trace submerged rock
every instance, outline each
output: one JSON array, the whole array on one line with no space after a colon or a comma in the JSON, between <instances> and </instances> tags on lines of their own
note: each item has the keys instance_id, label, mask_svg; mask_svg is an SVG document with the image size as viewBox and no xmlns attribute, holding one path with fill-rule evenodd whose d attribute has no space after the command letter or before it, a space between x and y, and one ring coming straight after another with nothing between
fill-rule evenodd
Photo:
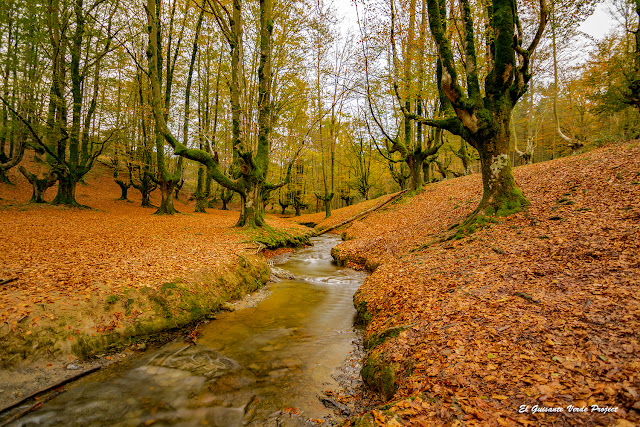
<instances>
[{"instance_id":1,"label":"submerged rock","mask_svg":"<svg viewBox=\"0 0 640 427\"><path fill-rule=\"evenodd\" d=\"M284 280L296 280L296 276L290 272L281 268L277 267L272 267L271 270L271 275L269 280L276 283L281 281Z\"/></svg>"}]
</instances>

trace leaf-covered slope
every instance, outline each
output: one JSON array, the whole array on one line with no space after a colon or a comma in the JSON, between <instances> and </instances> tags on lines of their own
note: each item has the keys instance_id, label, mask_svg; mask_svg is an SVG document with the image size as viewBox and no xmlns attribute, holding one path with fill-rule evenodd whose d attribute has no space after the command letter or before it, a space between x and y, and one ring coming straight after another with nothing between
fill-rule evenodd
<instances>
[{"instance_id":1,"label":"leaf-covered slope","mask_svg":"<svg viewBox=\"0 0 640 427\"><path fill-rule=\"evenodd\" d=\"M516 179L532 204L527 212L519 213L464 238L420 248L425 243L463 217L475 206L481 185L476 175L427 187L425 192L393 210L373 215L346 230L353 239L339 245L338 256L379 266L355 296L362 318L369 319L365 339L375 345L365 362L366 379L393 400L402 400L388 411L368 414L370 420L394 419L406 425L463 422L467 425L528 425L622 424L640 421L640 289L640 143L633 141L577 156L515 169ZM556 414L531 414L533 405L564 409ZM401 332L382 340L373 339L400 325ZM588 413L568 413L568 405L587 407ZM600 413L592 406L618 408L614 413ZM529 412L518 413L521 404Z\"/></svg>"}]
</instances>

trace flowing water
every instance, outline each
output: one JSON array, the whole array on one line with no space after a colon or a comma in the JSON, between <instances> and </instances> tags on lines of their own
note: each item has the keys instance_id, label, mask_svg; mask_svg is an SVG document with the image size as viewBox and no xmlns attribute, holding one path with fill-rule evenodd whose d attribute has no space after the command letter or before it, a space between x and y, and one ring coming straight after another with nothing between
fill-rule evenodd
<instances>
[{"instance_id":1,"label":"flowing water","mask_svg":"<svg viewBox=\"0 0 640 427\"><path fill-rule=\"evenodd\" d=\"M134 362L129 368L115 374L94 376L79 382L38 410L20 419L15 425L119 425L126 426L149 425L214 425L228 427L244 425L304 425L305 420L327 418L336 414L318 399L325 391L339 389L338 376L359 335L353 328L354 310L352 296L364 278L364 274L335 266L329 251L338 242L337 238L324 236L312 239L314 246L298 251L279 267L296 277L269 285L270 295L256 306L221 315L203 328L196 345L188 345L183 342L172 342Z\"/></svg>"}]
</instances>

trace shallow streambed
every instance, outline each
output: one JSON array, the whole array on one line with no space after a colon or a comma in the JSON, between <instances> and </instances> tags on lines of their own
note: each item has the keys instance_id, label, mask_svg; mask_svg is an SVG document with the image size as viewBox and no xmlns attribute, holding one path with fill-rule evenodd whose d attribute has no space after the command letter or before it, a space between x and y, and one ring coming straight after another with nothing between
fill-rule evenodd
<instances>
[{"instance_id":1,"label":"shallow streambed","mask_svg":"<svg viewBox=\"0 0 640 427\"><path fill-rule=\"evenodd\" d=\"M296 277L269 285L271 294L256 306L218 315L216 320L204 326L195 345L173 342L142 357L120 372L99 374L82 380L38 410L20 419L15 425L213 425L219 426L301 424L310 419L330 418L335 412L318 399L328 390L335 390L340 387L336 378L359 337L353 326L355 311L352 301L353 294L364 278L364 274L335 266L329 252L339 239L327 236L312 239L314 246L295 253L279 266Z\"/></svg>"}]
</instances>

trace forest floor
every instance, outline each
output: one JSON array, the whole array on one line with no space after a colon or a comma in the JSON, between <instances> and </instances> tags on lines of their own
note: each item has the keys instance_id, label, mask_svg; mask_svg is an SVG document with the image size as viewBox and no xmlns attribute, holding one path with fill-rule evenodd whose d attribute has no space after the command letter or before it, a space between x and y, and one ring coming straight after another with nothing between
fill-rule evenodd
<instances>
[{"instance_id":1,"label":"forest floor","mask_svg":"<svg viewBox=\"0 0 640 427\"><path fill-rule=\"evenodd\" d=\"M479 174L428 185L418 195L409 195L339 230L347 240L332 251L339 261L373 270L355 296L359 317L366 324L363 378L381 393L381 406L352 421L353 425L639 425L640 414L640 139L548 162L514 168L515 179L532 204L525 210L456 240L426 245L447 233L450 226L463 220L479 203L482 185ZM321 221L318 228L332 225Z\"/></svg>"},{"instance_id":2,"label":"forest floor","mask_svg":"<svg viewBox=\"0 0 640 427\"><path fill-rule=\"evenodd\" d=\"M355 425L635 425L640 421L640 141L636 140L549 162L515 168L516 181L532 203L528 210L500 220L461 239L426 245L468 215L480 200L482 187L479 174L428 185L418 194L409 194L335 231L347 239L332 252L339 261L373 272L355 296L361 320L366 322L365 380L380 392L380 407L352 420ZM80 364L75 353L100 353L98 362L128 356L110 353L113 336L142 324L146 312L166 321L150 324L141 332L154 332L224 304L225 299L242 296L265 281L266 261L256 256L255 237L231 229L238 213L212 210L207 214L193 214L193 205L182 198L175 207L186 214L172 217L155 216L152 209L140 208L137 191L131 191L133 203L115 201L120 192L102 165L78 189L78 201L94 208L82 210L26 204L31 192L23 177L11 174L16 186L0 186L0 215L7 250L0 253L0 279L18 279L0 287L0 337L5 365L10 357L41 356L9 383L4 380L13 371L0 368L1 404L29 391L24 387L8 392L19 379L35 384L69 374L66 366ZM308 230L291 222L316 223L318 232L386 201L390 196L337 210L325 221L323 212L289 219L270 216L269 223L294 235ZM240 282L229 281L229 288L212 277L240 277ZM17 335L23 337L22 347L9 339ZM252 271L248 275L238 276L239 269Z\"/></svg>"},{"instance_id":3,"label":"forest floor","mask_svg":"<svg viewBox=\"0 0 640 427\"><path fill-rule=\"evenodd\" d=\"M0 184L0 221L3 231L3 249L0 253L0 281L15 279L0 286L0 407L35 389L69 375L73 370L93 366L101 360L85 363L81 360L98 356L104 362L118 358L112 352L132 342L143 350L147 338L168 329L186 326L200 320L263 285L269 278L268 260L256 254L261 247L253 233L233 228L239 212L209 209L207 213L194 213L194 202L186 201L187 191L183 191L175 206L182 214L171 216L154 216L154 208L141 208L139 192L130 188L130 202L116 200L121 194L105 165L97 164L77 190L77 201L91 208L79 209L26 203L31 195L31 186L14 168L9 174L14 185ZM268 217L268 225L294 236L309 234L309 228L275 217ZM55 194L55 188L50 188L44 199L51 200ZM151 203L158 203L156 191ZM37 166L27 161L29 170Z\"/></svg>"}]
</instances>

